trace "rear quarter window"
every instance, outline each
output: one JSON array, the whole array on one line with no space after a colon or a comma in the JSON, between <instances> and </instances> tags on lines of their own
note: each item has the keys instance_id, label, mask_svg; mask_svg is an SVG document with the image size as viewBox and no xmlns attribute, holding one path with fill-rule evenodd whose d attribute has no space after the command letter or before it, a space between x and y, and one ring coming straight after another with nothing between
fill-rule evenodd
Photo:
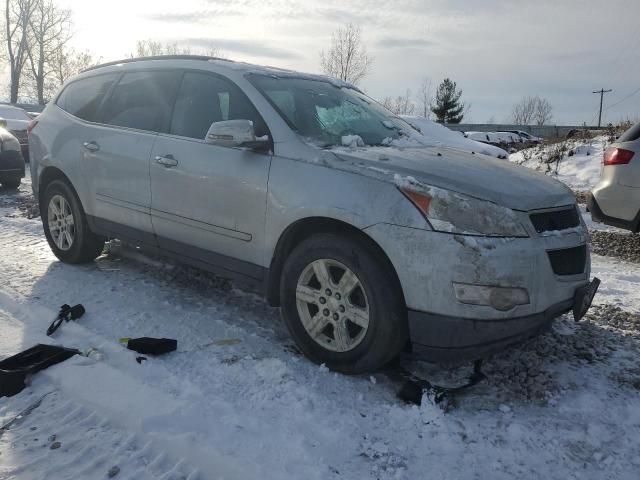
<instances>
[{"instance_id":1,"label":"rear quarter window","mask_svg":"<svg viewBox=\"0 0 640 480\"><path fill-rule=\"evenodd\" d=\"M63 91L57 99L56 104L61 108L72 115L87 121L96 121L99 108L105 96L120 74L115 73L113 74L104 74L75 81L69 84Z\"/></svg>"},{"instance_id":2,"label":"rear quarter window","mask_svg":"<svg viewBox=\"0 0 640 480\"><path fill-rule=\"evenodd\" d=\"M640 122L638 122L632 127L623 134L618 140L620 142L626 142L638 140L640 137Z\"/></svg>"}]
</instances>

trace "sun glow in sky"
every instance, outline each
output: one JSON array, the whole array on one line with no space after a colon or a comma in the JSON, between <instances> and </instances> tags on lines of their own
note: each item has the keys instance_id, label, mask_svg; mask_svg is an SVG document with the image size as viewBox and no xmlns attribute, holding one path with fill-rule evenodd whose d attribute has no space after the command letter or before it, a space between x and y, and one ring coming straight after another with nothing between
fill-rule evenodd
<instances>
[{"instance_id":1,"label":"sun glow in sky","mask_svg":"<svg viewBox=\"0 0 640 480\"><path fill-rule=\"evenodd\" d=\"M76 33L72 45L79 50L89 50L106 61L122 58L134 51L136 40L151 39L188 45L194 48L219 48L227 58L314 72L319 71L319 52L328 45L332 31L349 21L359 25L374 61L371 73L361 85L369 94L379 99L402 94L409 88L416 93L423 77L431 77L434 86L447 76L455 80L463 91L463 99L471 103L468 121L507 121L513 104L525 95L540 95L548 98L554 107L554 121L559 124L594 123L599 97L591 92L602 87L615 89L605 99L605 106L614 104L640 87L640 37L638 30L640 3L636 0L585 1L447 0L198 0L165 1L161 0L58 0L59 5L72 9ZM640 95L639 91L627 100L605 111L605 122L640 117Z\"/></svg>"}]
</instances>

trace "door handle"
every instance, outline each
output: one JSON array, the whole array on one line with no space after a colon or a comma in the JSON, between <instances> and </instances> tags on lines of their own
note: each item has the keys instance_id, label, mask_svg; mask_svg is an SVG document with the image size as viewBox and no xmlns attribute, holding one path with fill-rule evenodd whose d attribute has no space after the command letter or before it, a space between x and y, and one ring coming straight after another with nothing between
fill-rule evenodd
<instances>
[{"instance_id":1,"label":"door handle","mask_svg":"<svg viewBox=\"0 0 640 480\"><path fill-rule=\"evenodd\" d=\"M96 141L92 141L90 142L84 142L83 145L85 148L86 149L92 152L96 152L100 150L100 148Z\"/></svg>"},{"instance_id":2,"label":"door handle","mask_svg":"<svg viewBox=\"0 0 640 480\"><path fill-rule=\"evenodd\" d=\"M178 161L172 156L174 155L167 155L165 156L156 156L155 159L156 163L157 163L164 166L164 167L169 168L174 167L178 165Z\"/></svg>"}]
</instances>

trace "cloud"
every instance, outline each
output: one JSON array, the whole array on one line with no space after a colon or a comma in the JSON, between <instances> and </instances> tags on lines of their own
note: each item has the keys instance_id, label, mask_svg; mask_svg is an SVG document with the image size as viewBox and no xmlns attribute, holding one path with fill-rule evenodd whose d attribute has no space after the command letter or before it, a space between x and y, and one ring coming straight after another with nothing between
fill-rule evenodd
<instances>
[{"instance_id":1,"label":"cloud","mask_svg":"<svg viewBox=\"0 0 640 480\"><path fill-rule=\"evenodd\" d=\"M176 13L166 12L146 15L145 18L154 21L169 23L205 23L215 18L224 17L238 16L242 15L242 11L237 9L229 8L212 10L213 9Z\"/></svg>"},{"instance_id":2,"label":"cloud","mask_svg":"<svg viewBox=\"0 0 640 480\"><path fill-rule=\"evenodd\" d=\"M392 37L383 37L376 41L376 47L383 49L410 48L420 48L433 47L437 45L436 42L421 38L408 38Z\"/></svg>"},{"instance_id":3,"label":"cloud","mask_svg":"<svg viewBox=\"0 0 640 480\"><path fill-rule=\"evenodd\" d=\"M353 23L358 25L375 24L373 25L380 23L382 17L378 14L372 13L363 10L355 9L348 10L343 8L323 7L318 7L315 11L319 18L339 25L349 23Z\"/></svg>"},{"instance_id":4,"label":"cloud","mask_svg":"<svg viewBox=\"0 0 640 480\"><path fill-rule=\"evenodd\" d=\"M225 52L234 52L253 56L280 59L297 59L302 57L299 53L289 50L277 47L270 46L262 42L249 40L210 38L192 38L186 39L182 42L195 47L206 48L218 48Z\"/></svg>"}]
</instances>

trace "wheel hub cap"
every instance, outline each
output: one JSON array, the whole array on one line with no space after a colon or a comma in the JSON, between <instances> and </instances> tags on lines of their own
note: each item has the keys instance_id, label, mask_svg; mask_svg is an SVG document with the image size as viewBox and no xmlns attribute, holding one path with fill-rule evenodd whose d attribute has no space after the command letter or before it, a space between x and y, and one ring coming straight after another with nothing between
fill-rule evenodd
<instances>
[{"instance_id":1,"label":"wheel hub cap","mask_svg":"<svg viewBox=\"0 0 640 480\"><path fill-rule=\"evenodd\" d=\"M297 309L304 328L313 340L326 349L337 352L347 352L357 347L365 337L369 324L369 303L361 283L357 277L348 267L337 261L329 259L319 259L309 264L302 273L298 281L296 293Z\"/></svg>"},{"instance_id":2,"label":"wheel hub cap","mask_svg":"<svg viewBox=\"0 0 640 480\"><path fill-rule=\"evenodd\" d=\"M72 247L75 237L76 232L74 219L70 204L66 201L64 197L60 195L54 195L51 199L48 206L47 217L49 230L53 241L60 250L67 251Z\"/></svg>"}]
</instances>

